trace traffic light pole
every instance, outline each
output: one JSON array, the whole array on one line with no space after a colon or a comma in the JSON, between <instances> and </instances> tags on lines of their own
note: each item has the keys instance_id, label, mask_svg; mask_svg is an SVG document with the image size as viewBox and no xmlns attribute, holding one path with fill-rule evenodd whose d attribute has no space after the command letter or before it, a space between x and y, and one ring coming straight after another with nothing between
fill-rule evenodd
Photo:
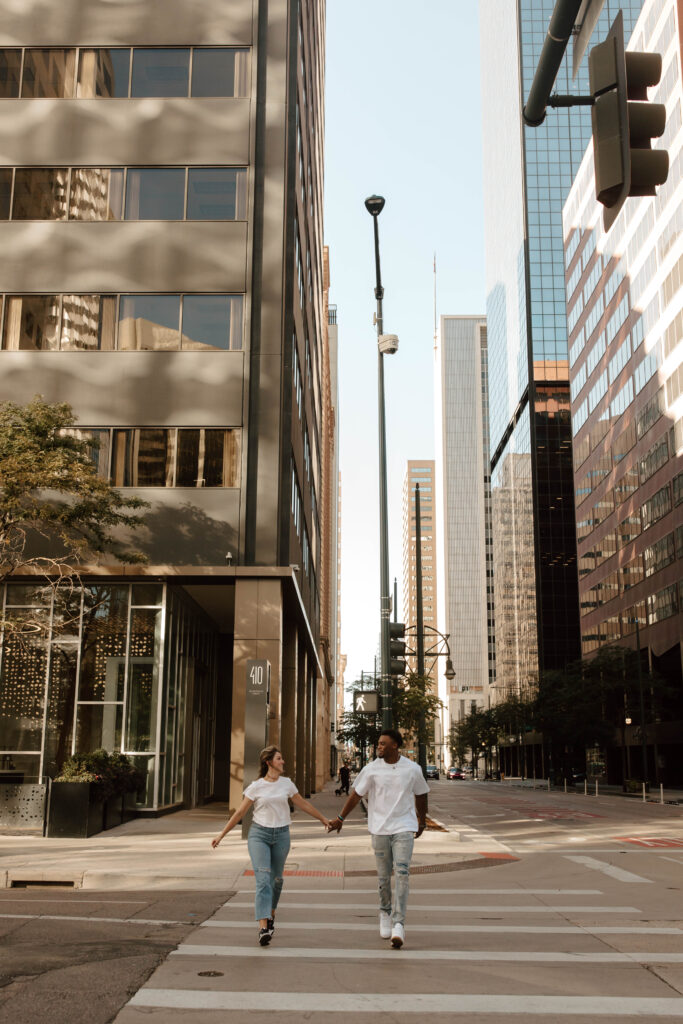
<instances>
[{"instance_id":1,"label":"traffic light pole","mask_svg":"<svg viewBox=\"0 0 683 1024\"><path fill-rule=\"evenodd\" d=\"M416 628L417 632L416 641L416 671L421 681L424 677L425 671L424 644L424 632L421 537L420 486L415 484L415 507L416 529L415 533L416 553ZM423 709L419 715L418 761L424 777L426 778L426 746L424 734L426 729L426 721Z\"/></svg>"},{"instance_id":2,"label":"traffic light pole","mask_svg":"<svg viewBox=\"0 0 683 1024\"><path fill-rule=\"evenodd\" d=\"M375 295L377 304L376 319L378 342L378 416L379 438L379 507L380 529L380 604L381 624L380 663L380 684L382 703L382 729L392 728L391 680L390 671L390 594L388 536L387 467L386 450L386 428L384 374L384 356L379 346L379 340L383 332L383 296L384 292L381 282L378 224L378 218L381 208L376 212L368 206L373 219L376 280Z\"/></svg>"}]
</instances>

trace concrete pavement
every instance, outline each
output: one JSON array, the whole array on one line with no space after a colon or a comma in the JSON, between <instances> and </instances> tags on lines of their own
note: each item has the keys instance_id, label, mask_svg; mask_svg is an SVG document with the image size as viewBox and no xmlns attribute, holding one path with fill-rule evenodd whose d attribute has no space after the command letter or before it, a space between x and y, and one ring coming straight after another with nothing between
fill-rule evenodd
<instances>
[{"instance_id":1,"label":"concrete pavement","mask_svg":"<svg viewBox=\"0 0 683 1024\"><path fill-rule=\"evenodd\" d=\"M209 844L228 818L228 805L215 803L190 811L184 811L154 819L138 819L86 840L50 839L34 836L0 835L0 889L43 880L93 890L143 889L222 891L236 888L250 865L247 849L239 828L230 833L215 852ZM340 879L361 874L374 874L374 860L362 809L358 806L339 835L328 835L317 821L297 811L292 818L292 848L286 870L313 877L324 875ZM483 841L465 828L452 827L447 831L426 831L416 845L414 866L425 871L483 861L493 864L508 853L503 844L493 839ZM335 797L332 783L311 799L326 817L334 817L343 805L343 798Z\"/></svg>"}]
</instances>

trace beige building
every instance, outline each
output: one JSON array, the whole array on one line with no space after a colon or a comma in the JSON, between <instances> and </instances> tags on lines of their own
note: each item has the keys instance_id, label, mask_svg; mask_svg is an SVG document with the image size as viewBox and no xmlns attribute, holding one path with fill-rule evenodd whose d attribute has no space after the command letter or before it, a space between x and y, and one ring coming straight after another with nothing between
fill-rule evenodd
<instances>
[{"instance_id":1,"label":"beige building","mask_svg":"<svg viewBox=\"0 0 683 1024\"><path fill-rule=\"evenodd\" d=\"M417 627L416 529L415 486L419 483L422 563L423 620L426 634L437 628L437 570L435 476L435 464L433 460L408 460L403 487L403 619L409 630ZM412 655L407 658L410 671L415 671L416 659ZM408 637L409 646L414 647L414 634ZM432 646L426 640L426 647Z\"/></svg>"},{"instance_id":2,"label":"beige building","mask_svg":"<svg viewBox=\"0 0 683 1024\"><path fill-rule=\"evenodd\" d=\"M330 710L335 658L328 655L336 621L336 467L329 464L335 446L331 380L336 371L329 347L322 231L325 9L322 0L297 5L286 0L154 0L117 5L105 0L0 0L1 99L0 216L1 400L29 401L35 393L72 404L82 430L98 439L97 470L152 505L146 525L135 538L150 560L144 569L107 564L90 567L77 632L65 639L52 632L52 649L23 660L7 645L0 668L0 763L26 778L56 774L65 755L102 746L126 752L148 770L139 808L149 812L221 798L235 804L256 766L244 763L246 682L254 659L268 661L271 677L268 709L263 708L263 738L281 743L290 772L303 793L321 787L330 769ZM5 586L6 609L38 601L41 595Z\"/></svg>"}]
</instances>

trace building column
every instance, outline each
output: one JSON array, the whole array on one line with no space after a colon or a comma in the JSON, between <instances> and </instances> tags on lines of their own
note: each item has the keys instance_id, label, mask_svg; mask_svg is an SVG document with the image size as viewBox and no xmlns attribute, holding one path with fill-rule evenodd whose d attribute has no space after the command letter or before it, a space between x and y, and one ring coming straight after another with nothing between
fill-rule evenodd
<instances>
[{"instance_id":1,"label":"building column","mask_svg":"<svg viewBox=\"0 0 683 1024\"><path fill-rule=\"evenodd\" d=\"M233 663L233 688L230 779L230 808L235 809L241 802L244 788L255 778L255 766L247 766L245 779L244 751L245 741L245 691L247 675L247 662L253 659L266 659L271 665L271 707L279 708L283 637L282 588L280 579L237 577L235 591L235 617ZM267 723L264 710L263 742L275 735L274 743L279 741L279 724L277 718Z\"/></svg>"},{"instance_id":2,"label":"building column","mask_svg":"<svg viewBox=\"0 0 683 1024\"><path fill-rule=\"evenodd\" d=\"M296 715L296 775L295 782L300 792L305 795L307 781L306 774L306 710L307 706L306 695L306 683L308 668L308 653L304 645L298 639L297 684Z\"/></svg>"},{"instance_id":3,"label":"building column","mask_svg":"<svg viewBox=\"0 0 683 1024\"><path fill-rule=\"evenodd\" d=\"M280 742L288 776L295 780L297 769L297 751L296 747L297 727L297 688L299 653L299 643L298 632L295 622L290 619L285 619L283 633L283 652L280 715Z\"/></svg>"}]
</instances>

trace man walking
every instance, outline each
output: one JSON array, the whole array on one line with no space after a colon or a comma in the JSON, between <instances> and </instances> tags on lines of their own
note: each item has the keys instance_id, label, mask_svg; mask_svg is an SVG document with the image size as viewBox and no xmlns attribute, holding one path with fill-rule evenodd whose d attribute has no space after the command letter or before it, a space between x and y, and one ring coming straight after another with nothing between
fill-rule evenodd
<instances>
[{"instance_id":1,"label":"man walking","mask_svg":"<svg viewBox=\"0 0 683 1024\"><path fill-rule=\"evenodd\" d=\"M330 830L341 831L344 820L363 797L367 798L368 824L377 866L380 908L380 937L391 940L392 947L400 949L405 939L405 917L409 886L409 877L414 839L420 837L426 826L427 796L429 789L418 764L399 754L404 740L398 731L390 729L382 731L377 744L377 758L362 769L341 812L331 824ZM395 873L395 895L392 903L391 877Z\"/></svg>"},{"instance_id":2,"label":"man walking","mask_svg":"<svg viewBox=\"0 0 683 1024\"><path fill-rule=\"evenodd\" d=\"M350 777L350 769L348 763L344 762L339 771L340 792L345 792L347 796L349 795Z\"/></svg>"}]
</instances>

